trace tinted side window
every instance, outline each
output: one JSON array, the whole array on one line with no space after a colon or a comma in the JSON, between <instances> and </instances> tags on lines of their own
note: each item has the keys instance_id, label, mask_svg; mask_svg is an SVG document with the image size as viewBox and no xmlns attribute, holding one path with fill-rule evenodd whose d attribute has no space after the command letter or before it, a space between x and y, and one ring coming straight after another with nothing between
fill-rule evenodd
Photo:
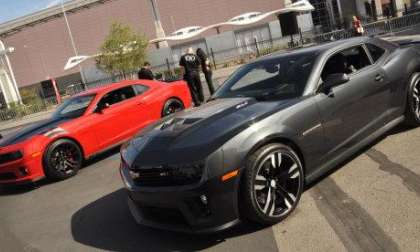
<instances>
[{"instance_id":1,"label":"tinted side window","mask_svg":"<svg viewBox=\"0 0 420 252\"><path fill-rule=\"evenodd\" d=\"M128 87L121 88L113 91L107 94L101 99L100 103L103 104L107 103L107 104L111 106L112 105L131 98L136 96L136 94L132 86L128 86Z\"/></svg>"},{"instance_id":2,"label":"tinted side window","mask_svg":"<svg viewBox=\"0 0 420 252\"><path fill-rule=\"evenodd\" d=\"M370 65L371 64L365 50L360 46L356 46L345 50L338 53L332 56L327 62L325 66L321 75L322 79L324 80L331 74L343 73L344 74L351 74L356 72Z\"/></svg>"},{"instance_id":3,"label":"tinted side window","mask_svg":"<svg viewBox=\"0 0 420 252\"><path fill-rule=\"evenodd\" d=\"M147 91L150 88L148 87L140 84L137 84L133 85L133 87L136 93L136 95L140 95Z\"/></svg>"},{"instance_id":4,"label":"tinted side window","mask_svg":"<svg viewBox=\"0 0 420 252\"><path fill-rule=\"evenodd\" d=\"M375 45L371 44L366 44L367 47L374 62L375 62L384 55L385 51L385 50Z\"/></svg>"}]
</instances>

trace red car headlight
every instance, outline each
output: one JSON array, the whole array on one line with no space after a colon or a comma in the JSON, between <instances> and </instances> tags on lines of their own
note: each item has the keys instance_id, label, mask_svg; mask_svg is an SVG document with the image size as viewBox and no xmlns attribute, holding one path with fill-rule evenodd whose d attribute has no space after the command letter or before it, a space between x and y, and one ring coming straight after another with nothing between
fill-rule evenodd
<instances>
[{"instance_id":1,"label":"red car headlight","mask_svg":"<svg viewBox=\"0 0 420 252\"><path fill-rule=\"evenodd\" d=\"M20 151L14 151L16 152L11 152L3 154L0 154L0 164L11 162L21 159L23 157L23 153Z\"/></svg>"}]
</instances>

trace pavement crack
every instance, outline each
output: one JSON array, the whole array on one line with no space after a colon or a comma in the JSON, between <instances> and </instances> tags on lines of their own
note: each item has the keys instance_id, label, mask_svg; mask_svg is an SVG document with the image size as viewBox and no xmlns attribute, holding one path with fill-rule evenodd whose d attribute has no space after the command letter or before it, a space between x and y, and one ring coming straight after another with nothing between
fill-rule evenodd
<instances>
[{"instance_id":1,"label":"pavement crack","mask_svg":"<svg viewBox=\"0 0 420 252\"><path fill-rule=\"evenodd\" d=\"M330 178L326 178L311 190L311 195L315 201L320 213L325 217L329 224L334 230L348 251L399 251L398 245L379 225L360 204L348 195L336 184L334 180Z\"/></svg>"},{"instance_id":2,"label":"pavement crack","mask_svg":"<svg viewBox=\"0 0 420 252\"><path fill-rule=\"evenodd\" d=\"M388 156L381 152L373 148L366 152L366 155L372 159L375 162L379 164L379 169L392 175L397 176L401 178L405 187L409 190L416 193L417 196L420 197L420 175L417 174L409 169L405 167L400 164L393 162L389 160Z\"/></svg>"}]
</instances>

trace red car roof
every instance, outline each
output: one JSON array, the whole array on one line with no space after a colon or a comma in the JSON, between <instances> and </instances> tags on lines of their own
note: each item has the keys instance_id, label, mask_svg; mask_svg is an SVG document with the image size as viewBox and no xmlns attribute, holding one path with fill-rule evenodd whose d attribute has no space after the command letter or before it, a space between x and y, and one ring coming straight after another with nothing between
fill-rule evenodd
<instances>
[{"instance_id":1,"label":"red car roof","mask_svg":"<svg viewBox=\"0 0 420 252\"><path fill-rule=\"evenodd\" d=\"M158 81L150 80L122 80L122 81L114 83L105 84L99 87L94 88L81 92L74 96L80 96L94 94L99 94L108 92L121 87L136 84L140 84L145 85L150 87L154 87L162 85L162 83Z\"/></svg>"}]
</instances>

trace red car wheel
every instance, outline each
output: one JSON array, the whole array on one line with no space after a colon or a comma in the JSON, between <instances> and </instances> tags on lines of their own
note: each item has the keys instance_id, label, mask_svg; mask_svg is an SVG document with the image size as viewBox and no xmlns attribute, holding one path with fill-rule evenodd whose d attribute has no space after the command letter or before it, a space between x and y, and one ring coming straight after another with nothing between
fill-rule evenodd
<instances>
[{"instance_id":1,"label":"red car wheel","mask_svg":"<svg viewBox=\"0 0 420 252\"><path fill-rule=\"evenodd\" d=\"M83 159L82 153L80 148L77 144L70 140L66 139L61 139L52 143L48 148L46 153L44 157L44 170L47 177L54 180L63 180L73 176L77 174L78 170L81 168Z\"/></svg>"},{"instance_id":2,"label":"red car wheel","mask_svg":"<svg viewBox=\"0 0 420 252\"><path fill-rule=\"evenodd\" d=\"M182 110L185 108L183 102L175 98L172 98L167 101L166 102L163 108L162 113L162 117L164 117Z\"/></svg>"}]
</instances>

